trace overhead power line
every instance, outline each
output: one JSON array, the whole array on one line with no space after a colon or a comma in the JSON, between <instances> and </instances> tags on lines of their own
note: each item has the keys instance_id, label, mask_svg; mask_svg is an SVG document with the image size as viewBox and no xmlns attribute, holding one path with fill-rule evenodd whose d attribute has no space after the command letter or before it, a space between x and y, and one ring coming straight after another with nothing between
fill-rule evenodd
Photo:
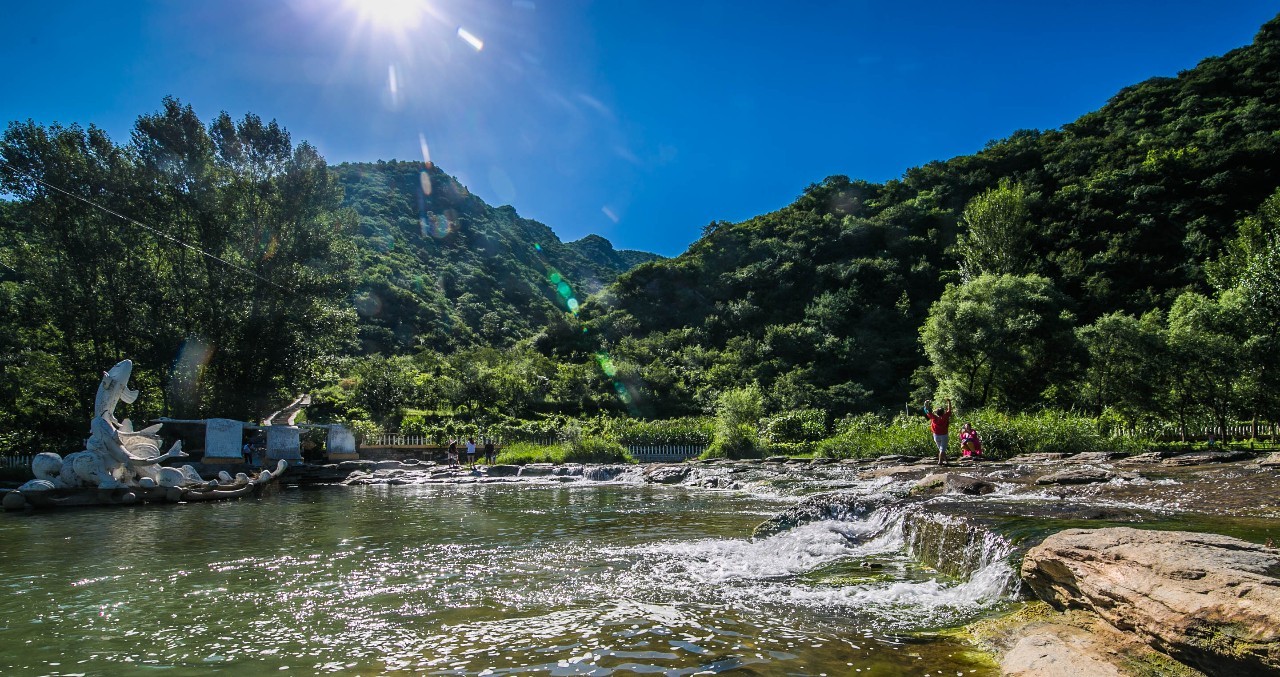
<instances>
[{"instance_id":1,"label":"overhead power line","mask_svg":"<svg viewBox=\"0 0 1280 677\"><path fill-rule=\"evenodd\" d=\"M17 174L57 192L84 203L127 222L131 223L150 232L155 235L220 263L228 267L249 275L280 289L286 289L282 286L253 271L222 258L205 250L174 237L136 219L120 213L93 201L70 192L58 186L52 184L15 167L4 158L0 157L0 165Z\"/></svg>"}]
</instances>

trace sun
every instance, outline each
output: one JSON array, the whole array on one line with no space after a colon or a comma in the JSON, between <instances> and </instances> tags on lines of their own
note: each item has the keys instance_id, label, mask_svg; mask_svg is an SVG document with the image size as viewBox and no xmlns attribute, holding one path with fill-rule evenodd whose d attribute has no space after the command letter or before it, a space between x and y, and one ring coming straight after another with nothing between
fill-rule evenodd
<instances>
[{"instance_id":1,"label":"sun","mask_svg":"<svg viewBox=\"0 0 1280 677\"><path fill-rule=\"evenodd\" d=\"M363 22L382 30L391 31L402 31L415 28L430 11L427 0L346 0L346 4L355 11Z\"/></svg>"}]
</instances>

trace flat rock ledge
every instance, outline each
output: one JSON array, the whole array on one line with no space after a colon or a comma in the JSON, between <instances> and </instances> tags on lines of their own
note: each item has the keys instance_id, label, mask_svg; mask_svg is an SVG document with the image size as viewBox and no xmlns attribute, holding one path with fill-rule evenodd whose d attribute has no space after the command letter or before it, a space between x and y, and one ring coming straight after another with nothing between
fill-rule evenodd
<instances>
[{"instance_id":1,"label":"flat rock ledge","mask_svg":"<svg viewBox=\"0 0 1280 677\"><path fill-rule=\"evenodd\" d=\"M1021 576L1038 597L1058 609L1083 609L1094 613L1113 628L1131 634L1152 647L1209 675L1280 675L1280 550L1225 536L1201 533L1108 528L1095 530L1071 529L1054 534L1025 555Z\"/></svg>"}]
</instances>

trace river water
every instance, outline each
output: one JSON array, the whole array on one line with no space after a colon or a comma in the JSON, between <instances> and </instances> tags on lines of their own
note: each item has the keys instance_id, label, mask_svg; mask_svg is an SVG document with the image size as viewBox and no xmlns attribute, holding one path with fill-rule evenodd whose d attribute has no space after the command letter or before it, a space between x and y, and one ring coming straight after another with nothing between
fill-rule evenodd
<instances>
[{"instance_id":1,"label":"river water","mask_svg":"<svg viewBox=\"0 0 1280 677\"><path fill-rule=\"evenodd\" d=\"M0 515L0 674L373 674L396 671L436 674L533 674L986 675L998 672L986 659L936 631L992 613L1007 604L1008 566L1000 560L963 580L949 580L906 557L901 532L885 514L861 522L819 521L753 543L752 527L791 504L785 498L624 483L518 483L289 489L265 498L235 502Z\"/></svg>"}]
</instances>

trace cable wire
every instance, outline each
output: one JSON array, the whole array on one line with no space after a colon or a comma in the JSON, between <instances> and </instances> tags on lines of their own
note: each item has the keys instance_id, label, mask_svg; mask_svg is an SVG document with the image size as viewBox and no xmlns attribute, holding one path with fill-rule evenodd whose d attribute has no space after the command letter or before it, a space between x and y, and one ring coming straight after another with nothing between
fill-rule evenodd
<instances>
[{"instance_id":1,"label":"cable wire","mask_svg":"<svg viewBox=\"0 0 1280 677\"><path fill-rule=\"evenodd\" d=\"M74 194L17 168L0 156L0 164L15 173L39 184L142 228L161 238L165 239L233 269L245 273L282 290L287 289L253 271L226 260L191 244L185 242L137 220L106 207L86 198Z\"/></svg>"}]
</instances>

